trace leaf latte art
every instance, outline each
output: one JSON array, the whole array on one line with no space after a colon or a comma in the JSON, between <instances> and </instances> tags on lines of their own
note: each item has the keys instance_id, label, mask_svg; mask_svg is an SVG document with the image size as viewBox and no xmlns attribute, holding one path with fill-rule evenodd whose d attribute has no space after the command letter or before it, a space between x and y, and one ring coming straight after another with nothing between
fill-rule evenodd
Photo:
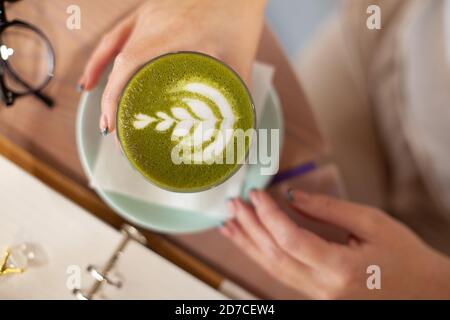
<instances>
[{"instance_id":1,"label":"leaf latte art","mask_svg":"<svg viewBox=\"0 0 450 320\"><path fill-rule=\"evenodd\" d=\"M130 80L122 93L117 112L117 135L124 154L130 163L147 179L161 188L177 192L197 192L206 190L223 182L235 173L245 161L252 139L241 133L253 130L256 121L251 97L245 85L235 72L220 61L204 54L191 52L177 52L163 55L152 60L140 68Z\"/></svg>"},{"instance_id":2,"label":"leaf latte art","mask_svg":"<svg viewBox=\"0 0 450 320\"><path fill-rule=\"evenodd\" d=\"M173 104L170 108L170 112L157 111L152 115L140 113L135 114L134 118L133 127L138 130L155 130L161 132L172 130L171 139L178 142L177 147L183 150L183 157L187 160L191 160L197 163L201 162L210 163L217 157L222 155L233 136L235 123L237 119L229 102L223 94L217 89L207 84L200 82L192 82L182 86L180 91L174 91L175 100Z\"/></svg>"}]
</instances>

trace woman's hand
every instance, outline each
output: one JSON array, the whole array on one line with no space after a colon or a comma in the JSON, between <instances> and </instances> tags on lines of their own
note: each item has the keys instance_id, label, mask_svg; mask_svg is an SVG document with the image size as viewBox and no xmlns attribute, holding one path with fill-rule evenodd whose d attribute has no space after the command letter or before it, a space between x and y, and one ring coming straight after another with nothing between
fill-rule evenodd
<instances>
[{"instance_id":1,"label":"woman's hand","mask_svg":"<svg viewBox=\"0 0 450 320\"><path fill-rule=\"evenodd\" d=\"M384 299L395 298L450 298L450 260L431 249L406 227L379 210L319 195L308 194L298 191L291 191L289 196L292 206L298 211L311 217L347 230L352 235L346 244L338 244L327 241L296 224L284 213L267 193L260 191L253 191L250 195L252 206L238 199L229 201L229 210L234 218L226 223L221 229L222 233L231 240L276 278L311 298L328 299L351 298L380 298ZM369 290L367 284L367 268L372 265L380 266L381 274L381 289Z\"/></svg>"},{"instance_id":2,"label":"woman's hand","mask_svg":"<svg viewBox=\"0 0 450 320\"><path fill-rule=\"evenodd\" d=\"M124 87L138 68L153 58L165 53L179 51L199 51L221 59L235 69L245 81L249 83L252 62L256 53L264 15L265 0L249 0L241 1L219 0L164 0L148 0L140 7L104 36L90 58L78 85L85 90L91 90L96 84L107 65L115 58L113 69L103 94L102 101L102 115L100 119L100 130L104 135L115 130L115 113L119 98Z\"/></svg>"}]
</instances>

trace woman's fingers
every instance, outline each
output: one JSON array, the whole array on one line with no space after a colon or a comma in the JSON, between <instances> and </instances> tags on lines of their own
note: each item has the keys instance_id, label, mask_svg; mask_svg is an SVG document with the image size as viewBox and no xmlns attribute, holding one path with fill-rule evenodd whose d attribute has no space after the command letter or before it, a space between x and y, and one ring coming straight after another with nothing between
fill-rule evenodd
<instances>
[{"instance_id":1,"label":"woman's fingers","mask_svg":"<svg viewBox=\"0 0 450 320\"><path fill-rule=\"evenodd\" d=\"M225 236L233 241L233 243L242 249L253 259L258 262L261 262L261 255L253 241L245 234L241 228L236 222L235 220L231 220L226 222L224 226L220 228L220 232Z\"/></svg>"},{"instance_id":2,"label":"woman's fingers","mask_svg":"<svg viewBox=\"0 0 450 320\"><path fill-rule=\"evenodd\" d=\"M124 50L115 57L113 68L108 78L108 81L104 90L102 97L101 105L102 113L99 124L100 132L105 135L114 131L115 130L116 112L120 96L124 88L129 80L143 62L140 58L132 54L129 54Z\"/></svg>"},{"instance_id":3,"label":"woman's fingers","mask_svg":"<svg viewBox=\"0 0 450 320\"><path fill-rule=\"evenodd\" d=\"M269 260L269 258L263 254L255 243L250 237L243 229L241 225L234 219L226 222L224 226L220 228L220 232L226 237L230 239L234 244L244 252L253 260L271 274L274 274L273 262Z\"/></svg>"},{"instance_id":4,"label":"woman's fingers","mask_svg":"<svg viewBox=\"0 0 450 320\"><path fill-rule=\"evenodd\" d=\"M271 257L276 260L282 254L280 249L275 243L273 239L261 223L258 218L254 213L252 208L241 200L239 199L233 199L228 202L228 207L229 211L233 214L247 234L250 236L260 249L266 256Z\"/></svg>"},{"instance_id":5,"label":"woman's fingers","mask_svg":"<svg viewBox=\"0 0 450 320\"><path fill-rule=\"evenodd\" d=\"M288 253L283 251L267 229L263 225L252 207L240 199L230 201L229 205L229 209L234 215L242 229L246 232L256 245L259 250L268 258L279 263L281 259L292 260L291 262L295 261L296 264L303 269L308 268L303 262L295 259L295 257L291 257Z\"/></svg>"},{"instance_id":6,"label":"woman's fingers","mask_svg":"<svg viewBox=\"0 0 450 320\"><path fill-rule=\"evenodd\" d=\"M276 259L272 256L270 256L261 251L261 246L257 244L246 232L240 222L234 219L225 223L223 227L220 228L220 232L226 237L230 239L234 244L244 252L253 260L270 274L287 285L290 286L294 286L294 284L301 283L302 285L301 289L297 288L299 290L307 294L318 291L315 278L310 268L292 259L286 255L281 255Z\"/></svg>"},{"instance_id":7,"label":"woman's fingers","mask_svg":"<svg viewBox=\"0 0 450 320\"><path fill-rule=\"evenodd\" d=\"M273 199L265 192L255 190L250 193L250 198L258 216L262 223L275 240L278 245L287 253L298 260L311 266L320 267L325 265L337 254L336 250L340 249L339 245L331 244L308 230L301 228L295 223L281 210Z\"/></svg>"},{"instance_id":8,"label":"woman's fingers","mask_svg":"<svg viewBox=\"0 0 450 320\"><path fill-rule=\"evenodd\" d=\"M79 85L83 87L86 90L90 90L94 88L103 72L107 66L120 51L125 44L134 26L135 16L131 15L118 25L110 32L105 35L97 47L93 52L90 57L83 73L79 81Z\"/></svg>"},{"instance_id":9,"label":"woman's fingers","mask_svg":"<svg viewBox=\"0 0 450 320\"><path fill-rule=\"evenodd\" d=\"M384 221L385 217L382 212L374 208L348 202L334 198L322 195L310 194L295 190L290 190L289 195L292 205L306 214L321 221L329 223L342 228L350 232L362 240L368 240L378 233L382 232L380 223Z\"/></svg>"}]
</instances>

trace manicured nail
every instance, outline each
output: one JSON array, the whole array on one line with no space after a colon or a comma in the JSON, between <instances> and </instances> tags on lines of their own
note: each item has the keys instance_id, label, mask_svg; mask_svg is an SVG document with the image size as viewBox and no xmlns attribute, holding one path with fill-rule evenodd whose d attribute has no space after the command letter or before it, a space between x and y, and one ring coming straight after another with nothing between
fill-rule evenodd
<instances>
[{"instance_id":1,"label":"manicured nail","mask_svg":"<svg viewBox=\"0 0 450 320\"><path fill-rule=\"evenodd\" d=\"M308 193L301 191L297 190L295 191L291 191L292 200L291 201L295 200L296 201L302 203L300 202L305 202L309 200L310 197Z\"/></svg>"},{"instance_id":2,"label":"manicured nail","mask_svg":"<svg viewBox=\"0 0 450 320\"><path fill-rule=\"evenodd\" d=\"M252 189L249 193L249 195L251 202L255 204L257 203L259 198L258 195L258 190L254 189Z\"/></svg>"},{"instance_id":3,"label":"manicured nail","mask_svg":"<svg viewBox=\"0 0 450 320\"><path fill-rule=\"evenodd\" d=\"M229 237L231 236L231 233L229 229L224 225L223 227L219 228L219 232L224 236L228 238Z\"/></svg>"},{"instance_id":4,"label":"manicured nail","mask_svg":"<svg viewBox=\"0 0 450 320\"><path fill-rule=\"evenodd\" d=\"M84 84L77 84L76 89L76 91L81 93L82 92L84 91Z\"/></svg>"},{"instance_id":5,"label":"manicured nail","mask_svg":"<svg viewBox=\"0 0 450 320\"><path fill-rule=\"evenodd\" d=\"M243 203L241 199L237 199L234 201L235 211L238 211L242 209L243 205Z\"/></svg>"},{"instance_id":6,"label":"manicured nail","mask_svg":"<svg viewBox=\"0 0 450 320\"><path fill-rule=\"evenodd\" d=\"M105 128L101 131L101 135L103 136L107 136L109 132L108 128L107 127Z\"/></svg>"},{"instance_id":7,"label":"manicured nail","mask_svg":"<svg viewBox=\"0 0 450 320\"><path fill-rule=\"evenodd\" d=\"M293 193L293 189L289 188L286 194L287 198L288 201L291 202L294 200Z\"/></svg>"},{"instance_id":8,"label":"manicured nail","mask_svg":"<svg viewBox=\"0 0 450 320\"><path fill-rule=\"evenodd\" d=\"M107 119L105 114L102 114L100 122L100 131L103 136L104 136L108 135L109 131L107 121Z\"/></svg>"},{"instance_id":9,"label":"manicured nail","mask_svg":"<svg viewBox=\"0 0 450 320\"><path fill-rule=\"evenodd\" d=\"M236 204L234 200L234 198L233 200L232 198L227 201L227 208L229 213L231 217L234 217L235 216Z\"/></svg>"}]
</instances>

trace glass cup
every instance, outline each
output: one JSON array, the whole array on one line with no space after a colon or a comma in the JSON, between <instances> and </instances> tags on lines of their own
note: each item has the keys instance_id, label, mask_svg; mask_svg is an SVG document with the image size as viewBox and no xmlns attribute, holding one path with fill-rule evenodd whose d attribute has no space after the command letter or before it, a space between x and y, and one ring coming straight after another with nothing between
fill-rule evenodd
<instances>
[{"instance_id":1,"label":"glass cup","mask_svg":"<svg viewBox=\"0 0 450 320\"><path fill-rule=\"evenodd\" d=\"M228 174L219 179L213 183L196 188L177 188L168 186L148 177L144 174L133 164L133 160L129 157L125 151L122 140L119 133L119 117L121 96L116 113L116 134L123 154L134 169L138 171L149 182L161 188L172 192L187 193L191 193L205 191L216 187L222 184L232 177L242 166L248 159L249 154L254 138L252 135L245 151L245 155ZM254 103L250 93L245 83L234 70L223 62L213 57L203 53L190 51L182 51L178 52L174 52L161 55L152 59L140 68L131 78L125 87L126 89L130 82L140 70L149 64L155 62L164 57L172 55L181 54L197 55L211 59L233 73L239 81L242 87L250 100L250 104L253 121L252 122L251 128L255 133L256 125L256 113ZM199 164L190 164L194 166Z\"/></svg>"}]
</instances>

